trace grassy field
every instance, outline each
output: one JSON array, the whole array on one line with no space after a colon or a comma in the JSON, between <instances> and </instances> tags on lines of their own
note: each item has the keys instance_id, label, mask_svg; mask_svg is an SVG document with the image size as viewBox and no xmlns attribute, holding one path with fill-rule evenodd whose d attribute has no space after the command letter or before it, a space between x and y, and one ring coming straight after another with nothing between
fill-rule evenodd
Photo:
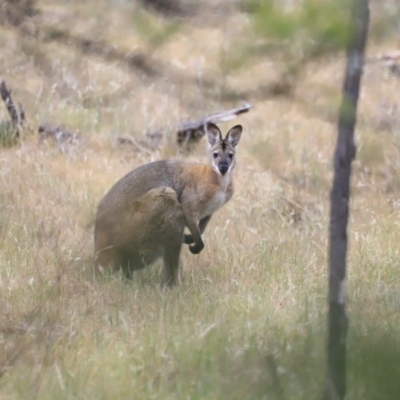
<instances>
[{"instance_id":1,"label":"grassy field","mask_svg":"<svg viewBox=\"0 0 400 400\"><path fill-rule=\"evenodd\" d=\"M127 2L40 0L39 13L19 26L0 25L0 71L16 102L24 104L28 122L18 147L0 148L0 399L316 399L320 395L325 369L328 212L336 118L345 60L343 53L308 62L290 96L274 96L266 88L276 83L283 62L267 56L248 60L240 69L229 61L250 29L249 17L231 5L219 11L210 1L201 14L174 25ZM245 130L238 148L234 198L214 217L204 235L205 250L195 257L184 247L182 258L182 285L164 293L160 288L160 264L138 273L135 283L127 283L119 276L94 277L92 269L94 217L99 200L119 178L138 165L165 157L205 161L205 143L201 142L190 152L180 150L175 143L172 127L180 120L237 106L244 99L255 106L248 114L221 126L223 131L240 122ZM398 399L400 395L400 117L399 104L400 80L379 63L369 62L365 68L356 137L358 152L353 171L349 242L347 299L349 320L347 400ZM37 127L43 123L61 125L72 132L80 132L80 141L63 153L52 139L38 141ZM369 41L368 56L399 48L395 36L377 36ZM158 147L147 146L146 130L165 128L165 136ZM118 145L118 136L133 136L139 145ZM9 119L5 107L0 106L0 120Z\"/></svg>"}]
</instances>

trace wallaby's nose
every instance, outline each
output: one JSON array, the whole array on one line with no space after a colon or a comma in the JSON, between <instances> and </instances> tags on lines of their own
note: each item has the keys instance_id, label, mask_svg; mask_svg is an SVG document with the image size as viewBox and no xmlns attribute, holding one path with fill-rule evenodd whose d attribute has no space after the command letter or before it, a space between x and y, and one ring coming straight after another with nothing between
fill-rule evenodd
<instances>
[{"instance_id":1,"label":"wallaby's nose","mask_svg":"<svg viewBox=\"0 0 400 400\"><path fill-rule=\"evenodd\" d=\"M222 175L223 175L228 171L229 167L229 166L227 162L220 162L218 166L219 169Z\"/></svg>"}]
</instances>

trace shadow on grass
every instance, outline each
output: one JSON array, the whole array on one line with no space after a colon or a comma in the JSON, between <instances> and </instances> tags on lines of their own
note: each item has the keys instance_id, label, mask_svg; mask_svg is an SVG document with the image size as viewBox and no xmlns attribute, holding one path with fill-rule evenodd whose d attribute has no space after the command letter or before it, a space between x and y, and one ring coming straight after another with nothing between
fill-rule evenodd
<instances>
[{"instance_id":1,"label":"shadow on grass","mask_svg":"<svg viewBox=\"0 0 400 400\"><path fill-rule=\"evenodd\" d=\"M384 400L400 399L400 336L393 333L382 333L369 328L365 334L361 334L356 331L350 337L348 343L348 390L349 398L359 399Z\"/></svg>"},{"instance_id":2,"label":"shadow on grass","mask_svg":"<svg viewBox=\"0 0 400 400\"><path fill-rule=\"evenodd\" d=\"M249 340L237 341L238 354L232 353L232 340L226 331L211 330L202 346L197 345L179 353L176 359L177 369L173 372L177 378L170 388L171 392L182 390L182 380L178 377L183 374L187 385L193 383L182 392L192 393L194 399L210 398L217 394L219 399L265 399L282 400L321 399L326 362L324 328L313 326L308 328L308 333L302 334L295 332L283 335L273 328L263 327L259 335L255 335ZM357 328L351 331L348 340L347 373L347 400L396 400L400 398L400 336L383 332L365 324L362 333ZM180 385L179 390L175 385Z\"/></svg>"}]
</instances>

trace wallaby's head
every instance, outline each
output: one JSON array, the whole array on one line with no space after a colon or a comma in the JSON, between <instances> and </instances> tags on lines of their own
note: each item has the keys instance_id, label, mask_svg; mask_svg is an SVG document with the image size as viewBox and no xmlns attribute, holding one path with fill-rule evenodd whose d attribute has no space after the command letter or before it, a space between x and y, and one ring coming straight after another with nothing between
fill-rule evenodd
<instances>
[{"instance_id":1,"label":"wallaby's head","mask_svg":"<svg viewBox=\"0 0 400 400\"><path fill-rule=\"evenodd\" d=\"M220 175L224 175L232 170L235 165L235 149L240 140L242 131L242 125L237 125L230 129L224 140L220 130L214 123L208 123L207 126L206 132L209 145L210 159L211 166L216 173Z\"/></svg>"}]
</instances>

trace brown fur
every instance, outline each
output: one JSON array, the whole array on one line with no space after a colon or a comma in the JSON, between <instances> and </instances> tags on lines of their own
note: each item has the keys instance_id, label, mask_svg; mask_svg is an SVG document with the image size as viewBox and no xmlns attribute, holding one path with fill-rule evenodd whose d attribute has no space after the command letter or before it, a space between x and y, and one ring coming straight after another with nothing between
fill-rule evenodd
<instances>
[{"instance_id":1,"label":"brown fur","mask_svg":"<svg viewBox=\"0 0 400 400\"><path fill-rule=\"evenodd\" d=\"M95 255L97 268L110 267L117 269L121 267L127 277L132 277L134 270L143 268L162 256L164 260L163 284L172 285L179 281L179 260L182 243L190 244L190 251L194 254L198 254L204 246L201 236L213 213L229 200L233 193L232 170L234 166L234 149L240 138L242 128L238 126L232 128L224 141L218 128L210 123L207 127L207 135L210 145L210 165L187 163L175 160L159 161L144 165L132 171L115 184L99 204L95 226ZM189 229L190 235L182 234L186 225Z\"/></svg>"}]
</instances>

